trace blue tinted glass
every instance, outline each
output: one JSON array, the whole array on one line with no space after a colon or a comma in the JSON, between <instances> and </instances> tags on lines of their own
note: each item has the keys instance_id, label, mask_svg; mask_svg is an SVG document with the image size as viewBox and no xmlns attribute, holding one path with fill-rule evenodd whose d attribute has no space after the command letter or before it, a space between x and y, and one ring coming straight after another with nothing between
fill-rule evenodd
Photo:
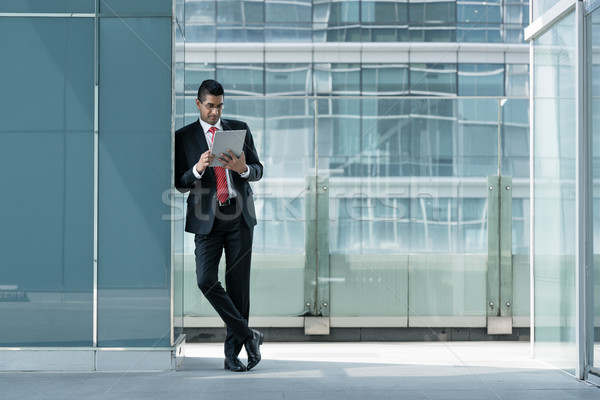
<instances>
[{"instance_id":1,"label":"blue tinted glass","mask_svg":"<svg viewBox=\"0 0 600 400\"><path fill-rule=\"evenodd\" d=\"M422 2L418 2L413 2L409 3L409 21L411 22L420 24L425 23L436 23L436 24L448 22L456 22L456 2L430 2L426 1Z\"/></svg>"},{"instance_id":2,"label":"blue tinted glass","mask_svg":"<svg viewBox=\"0 0 600 400\"><path fill-rule=\"evenodd\" d=\"M186 34L186 42L216 42L216 29L215 25L204 25L186 24L185 32Z\"/></svg>"},{"instance_id":3,"label":"blue tinted glass","mask_svg":"<svg viewBox=\"0 0 600 400\"><path fill-rule=\"evenodd\" d=\"M391 64L387 65L383 64L379 65L375 65L363 64L362 73L362 93L365 95L391 95L406 94L408 91L408 65Z\"/></svg>"},{"instance_id":4,"label":"blue tinted glass","mask_svg":"<svg viewBox=\"0 0 600 400\"><path fill-rule=\"evenodd\" d=\"M496 23L498 24L502 22L501 9L500 4L474 3L457 3L457 22L464 22L474 24L474 25L490 23Z\"/></svg>"},{"instance_id":5,"label":"blue tinted glass","mask_svg":"<svg viewBox=\"0 0 600 400\"><path fill-rule=\"evenodd\" d=\"M437 23L428 25L413 23L415 24L410 24L409 31L409 40L413 42L452 42L456 41L456 27L454 23L442 24Z\"/></svg>"},{"instance_id":6,"label":"blue tinted glass","mask_svg":"<svg viewBox=\"0 0 600 400\"><path fill-rule=\"evenodd\" d=\"M134 14L157 13L170 16L172 13L172 0L154 0L150 1L146 0L100 0L100 12L103 13L115 14L124 13Z\"/></svg>"},{"instance_id":7,"label":"blue tinted glass","mask_svg":"<svg viewBox=\"0 0 600 400\"><path fill-rule=\"evenodd\" d=\"M218 24L216 27L217 42L264 42L264 25L236 24Z\"/></svg>"},{"instance_id":8,"label":"blue tinted glass","mask_svg":"<svg viewBox=\"0 0 600 400\"><path fill-rule=\"evenodd\" d=\"M207 0L202 0L198 1L185 1L185 18L186 24L200 23L209 24L214 24L216 20L215 18L216 12L216 2L213 0L205 1Z\"/></svg>"},{"instance_id":9,"label":"blue tinted glass","mask_svg":"<svg viewBox=\"0 0 600 400\"><path fill-rule=\"evenodd\" d=\"M502 34L502 27L498 24L459 24L457 31L457 36L456 40L459 42L494 43L499 43L503 41Z\"/></svg>"},{"instance_id":10,"label":"blue tinted glass","mask_svg":"<svg viewBox=\"0 0 600 400\"><path fill-rule=\"evenodd\" d=\"M265 5L265 16L266 22L312 22L312 5L310 0L280 0L275 2L267 1Z\"/></svg>"},{"instance_id":11,"label":"blue tinted glass","mask_svg":"<svg viewBox=\"0 0 600 400\"><path fill-rule=\"evenodd\" d=\"M233 23L240 23L244 24L249 23L259 23L264 21L264 3L257 1L242 1L236 0L232 1L228 0L223 0L218 2L217 15L217 22L220 23L226 22Z\"/></svg>"},{"instance_id":12,"label":"blue tinted glass","mask_svg":"<svg viewBox=\"0 0 600 400\"><path fill-rule=\"evenodd\" d=\"M103 18L100 22L100 50L99 71L101 76L99 106L101 111L99 123L99 203L98 326L98 341L100 346L164 346L170 344L170 302L171 222L163 216L170 216L170 208L161 200L171 185L171 18Z\"/></svg>"},{"instance_id":13,"label":"blue tinted glass","mask_svg":"<svg viewBox=\"0 0 600 400\"><path fill-rule=\"evenodd\" d=\"M501 128L502 161L501 165L502 169L502 175L529 178L530 169L529 166L530 143L529 136L529 99L508 99L505 101L501 101L501 112L502 124Z\"/></svg>"},{"instance_id":14,"label":"blue tinted glass","mask_svg":"<svg viewBox=\"0 0 600 400\"><path fill-rule=\"evenodd\" d=\"M266 94L291 95L308 95L312 94L311 77L311 66L308 64L266 64Z\"/></svg>"},{"instance_id":15,"label":"blue tinted glass","mask_svg":"<svg viewBox=\"0 0 600 400\"><path fill-rule=\"evenodd\" d=\"M413 94L431 95L452 94L457 94L456 81L456 64L420 64L414 63L410 65L410 92Z\"/></svg>"},{"instance_id":16,"label":"blue tinted glass","mask_svg":"<svg viewBox=\"0 0 600 400\"><path fill-rule=\"evenodd\" d=\"M353 1L326 2L318 3L313 4L313 22L318 23L340 24L343 23L355 23L359 22L359 2L357 0Z\"/></svg>"},{"instance_id":17,"label":"blue tinted glass","mask_svg":"<svg viewBox=\"0 0 600 400\"><path fill-rule=\"evenodd\" d=\"M265 42L310 42L312 38L312 25L307 23L271 23L266 26L265 37Z\"/></svg>"},{"instance_id":18,"label":"blue tinted glass","mask_svg":"<svg viewBox=\"0 0 600 400\"><path fill-rule=\"evenodd\" d=\"M376 1L361 1L361 22L372 24L390 24L405 23L407 20L408 7L407 2L388 2L384 1L380 2Z\"/></svg>"},{"instance_id":19,"label":"blue tinted glass","mask_svg":"<svg viewBox=\"0 0 600 400\"><path fill-rule=\"evenodd\" d=\"M360 64L339 64L315 64L314 68L315 80L315 91L318 93L340 95L360 94Z\"/></svg>"},{"instance_id":20,"label":"blue tinted glass","mask_svg":"<svg viewBox=\"0 0 600 400\"><path fill-rule=\"evenodd\" d=\"M95 0L64 0L60 1L38 0L21 0L17 1L0 1L0 12L23 13L77 13L95 13Z\"/></svg>"},{"instance_id":21,"label":"blue tinted glass","mask_svg":"<svg viewBox=\"0 0 600 400\"><path fill-rule=\"evenodd\" d=\"M459 89L458 94L461 96L504 96L504 64L459 64L458 78L459 82Z\"/></svg>"},{"instance_id":22,"label":"blue tinted glass","mask_svg":"<svg viewBox=\"0 0 600 400\"><path fill-rule=\"evenodd\" d=\"M250 65L235 65L220 65L217 71L217 80L222 83L228 96L231 95L262 95L264 92L264 69L262 64Z\"/></svg>"},{"instance_id":23,"label":"blue tinted glass","mask_svg":"<svg viewBox=\"0 0 600 400\"><path fill-rule=\"evenodd\" d=\"M6 194L0 197L0 208L4 211L1 224L4 230L0 255L0 320L8 322L0 330L0 346L88 346L92 344L93 224L93 163L94 67L93 63L94 33L94 19L34 18L0 18L0 49L7 62L0 63L0 87L7 96L0 96L0 187L4 188Z\"/></svg>"}]
</instances>

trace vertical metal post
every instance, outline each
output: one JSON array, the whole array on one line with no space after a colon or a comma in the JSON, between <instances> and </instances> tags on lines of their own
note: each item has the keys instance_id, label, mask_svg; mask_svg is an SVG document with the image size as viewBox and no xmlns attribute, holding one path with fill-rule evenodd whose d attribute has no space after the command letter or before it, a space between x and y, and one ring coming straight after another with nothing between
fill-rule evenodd
<instances>
[{"instance_id":1,"label":"vertical metal post","mask_svg":"<svg viewBox=\"0 0 600 400\"><path fill-rule=\"evenodd\" d=\"M305 219L305 313L314 316L329 316L329 195L329 178L325 176L306 176Z\"/></svg>"},{"instance_id":2,"label":"vertical metal post","mask_svg":"<svg viewBox=\"0 0 600 400\"><path fill-rule=\"evenodd\" d=\"M317 287L318 315L329 317L330 280L329 249L329 176L319 176L317 180L317 253L318 257L317 262Z\"/></svg>"},{"instance_id":3,"label":"vertical metal post","mask_svg":"<svg viewBox=\"0 0 600 400\"><path fill-rule=\"evenodd\" d=\"M513 295L512 282L513 278L512 253L512 177L508 176L501 176L499 189L500 199L500 211L499 252L500 268L499 266L500 277L499 282L500 286L499 307L501 316L506 317L512 317L512 302Z\"/></svg>"},{"instance_id":4,"label":"vertical metal post","mask_svg":"<svg viewBox=\"0 0 600 400\"><path fill-rule=\"evenodd\" d=\"M500 200L499 177L494 175L487 177L488 196L487 197L488 210L487 214L488 230L488 257L487 280L487 318L500 316L500 228L499 224L500 220L499 216L500 212Z\"/></svg>"},{"instance_id":5,"label":"vertical metal post","mask_svg":"<svg viewBox=\"0 0 600 400\"><path fill-rule=\"evenodd\" d=\"M99 97L99 37L100 31L99 22L99 1L97 0L95 4L94 29L95 30L94 37L94 151L94 193L93 216L93 274L92 305L93 311L92 322L93 326L92 335L92 346L97 348L98 342L98 222L99 218L98 214L99 188Z\"/></svg>"},{"instance_id":6,"label":"vertical metal post","mask_svg":"<svg viewBox=\"0 0 600 400\"><path fill-rule=\"evenodd\" d=\"M587 101L585 79L586 68L585 51L585 17L583 1L577 1L575 9L576 27L576 67L575 124L576 146L576 205L575 209L576 217L575 221L576 227L575 282L576 322L575 326L576 358L575 374L578 379L586 380L590 366L589 357L594 348L589 344L593 341L592 321L589 316L589 307L593 307L593 302L590 302L591 289L589 285L588 273L593 265L592 245L593 241L591 223L592 219L592 188L591 149L586 124L585 113Z\"/></svg>"},{"instance_id":7,"label":"vertical metal post","mask_svg":"<svg viewBox=\"0 0 600 400\"><path fill-rule=\"evenodd\" d=\"M497 156L498 168L498 175L488 176L487 180L488 194L488 259L487 282L487 304L486 309L488 334L508 334L512 333L512 241L512 178L508 176L502 176L502 143L501 139L502 127L502 107L506 99L498 99L498 127L497 140L498 152Z\"/></svg>"},{"instance_id":8,"label":"vertical metal post","mask_svg":"<svg viewBox=\"0 0 600 400\"><path fill-rule=\"evenodd\" d=\"M317 180L315 176L306 176L305 181L306 192L305 201L305 283L304 288L305 310L305 314L314 316L318 315L317 296L317 279L316 281L318 260L317 243Z\"/></svg>"},{"instance_id":9,"label":"vertical metal post","mask_svg":"<svg viewBox=\"0 0 600 400\"><path fill-rule=\"evenodd\" d=\"M529 118L530 124L529 161L530 165L529 206L530 234L529 242L530 282L530 357L535 358L535 262L535 192L534 182L535 176L534 160L535 152L535 144L534 127L535 123L534 116L534 97L535 93L534 76L534 51L533 42L530 42L529 48L530 66L529 76L530 82ZM530 11L530 24L532 20L532 0L529 7Z\"/></svg>"}]
</instances>

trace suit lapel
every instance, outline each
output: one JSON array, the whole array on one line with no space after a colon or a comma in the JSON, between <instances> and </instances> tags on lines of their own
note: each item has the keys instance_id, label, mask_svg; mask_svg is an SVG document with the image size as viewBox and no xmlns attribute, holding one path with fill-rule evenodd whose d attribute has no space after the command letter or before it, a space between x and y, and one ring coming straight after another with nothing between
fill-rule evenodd
<instances>
[{"instance_id":1,"label":"suit lapel","mask_svg":"<svg viewBox=\"0 0 600 400\"><path fill-rule=\"evenodd\" d=\"M194 134L194 138L200 150L198 155L202 154L208 150L208 143L207 145L205 134L199 121L197 121L196 126L196 128Z\"/></svg>"},{"instance_id":2,"label":"suit lapel","mask_svg":"<svg viewBox=\"0 0 600 400\"><path fill-rule=\"evenodd\" d=\"M231 130L231 129L227 121L221 118L221 123L223 130Z\"/></svg>"}]
</instances>

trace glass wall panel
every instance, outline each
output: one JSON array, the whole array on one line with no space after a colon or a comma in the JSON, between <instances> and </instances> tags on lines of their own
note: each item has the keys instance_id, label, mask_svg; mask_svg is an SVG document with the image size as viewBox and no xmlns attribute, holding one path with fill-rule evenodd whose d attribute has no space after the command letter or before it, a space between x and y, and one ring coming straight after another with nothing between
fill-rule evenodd
<instances>
[{"instance_id":1,"label":"glass wall panel","mask_svg":"<svg viewBox=\"0 0 600 400\"><path fill-rule=\"evenodd\" d=\"M456 172L454 158L456 147L456 102L448 99L419 99L411 101L411 120L408 129L403 138L403 142L408 148L407 158L411 161L411 170L408 175L419 176L454 176Z\"/></svg>"},{"instance_id":2,"label":"glass wall panel","mask_svg":"<svg viewBox=\"0 0 600 400\"><path fill-rule=\"evenodd\" d=\"M331 315L335 317L373 316L402 318L409 317L418 326L430 326L431 318L485 316L487 256L486 180L470 183L454 179L454 165L462 162L456 155L456 99L404 99L379 97L359 100L340 98L318 99L319 175L329 175L329 225L331 289ZM440 295L429 299L424 293L431 290L432 284ZM336 124L336 118L347 121L348 125ZM357 293L364 293L360 302L355 300ZM348 110L345 116L333 110ZM491 102L492 109L497 111L497 102ZM466 291L466 287L478 289Z\"/></svg>"},{"instance_id":3,"label":"glass wall panel","mask_svg":"<svg viewBox=\"0 0 600 400\"><path fill-rule=\"evenodd\" d=\"M529 163L530 146L529 115L529 100L525 99L504 99L500 101L500 109L502 125L501 134L502 158L501 163L502 175L513 176L513 186L516 178L521 178L528 181L530 172Z\"/></svg>"},{"instance_id":4,"label":"glass wall panel","mask_svg":"<svg viewBox=\"0 0 600 400\"><path fill-rule=\"evenodd\" d=\"M361 16L362 42L401 42L408 41L408 1L389 1L363 0L361 3Z\"/></svg>"},{"instance_id":5,"label":"glass wall panel","mask_svg":"<svg viewBox=\"0 0 600 400\"><path fill-rule=\"evenodd\" d=\"M501 174L512 178L511 192L512 196L512 301L511 309L513 317L527 319L530 315L530 259L529 255L530 237L530 166L529 162L530 144L529 112L530 100L525 98L521 99L509 99L499 99L501 123L500 141L502 158L501 163Z\"/></svg>"},{"instance_id":6,"label":"glass wall panel","mask_svg":"<svg viewBox=\"0 0 600 400\"><path fill-rule=\"evenodd\" d=\"M333 64L314 64L314 82L315 92L324 96L333 95L356 95L360 94L360 89L361 77L360 79L361 68L360 64L331 63Z\"/></svg>"},{"instance_id":7,"label":"glass wall panel","mask_svg":"<svg viewBox=\"0 0 600 400\"><path fill-rule=\"evenodd\" d=\"M93 237L94 149L93 141L94 119L94 21L90 18L0 18L0 51L4 61L0 63L0 86L4 95L0 97L0 184L4 193L0 198L0 207L3 211L0 221L3 231L0 255L0 319L5 324L0 331L0 346L92 346Z\"/></svg>"},{"instance_id":8,"label":"glass wall panel","mask_svg":"<svg viewBox=\"0 0 600 400\"><path fill-rule=\"evenodd\" d=\"M264 2L255 0L221 0L217 2L217 24L229 23L248 24L264 23Z\"/></svg>"},{"instance_id":9,"label":"glass wall panel","mask_svg":"<svg viewBox=\"0 0 600 400\"><path fill-rule=\"evenodd\" d=\"M504 3L504 29L503 33L504 37L504 42L509 43L523 43L524 39L523 28L529 25L529 0L506 0Z\"/></svg>"},{"instance_id":10,"label":"glass wall panel","mask_svg":"<svg viewBox=\"0 0 600 400\"><path fill-rule=\"evenodd\" d=\"M37 0L20 0L18 1L2 1L0 4L0 12L13 13L95 13L95 0L65 0L59 1Z\"/></svg>"},{"instance_id":11,"label":"glass wall panel","mask_svg":"<svg viewBox=\"0 0 600 400\"><path fill-rule=\"evenodd\" d=\"M572 13L547 31L534 42L534 150L534 201L535 219L534 223L535 335L535 351L536 357L573 373L575 364L575 171L575 63L577 58L575 54L575 17Z\"/></svg>"},{"instance_id":12,"label":"glass wall panel","mask_svg":"<svg viewBox=\"0 0 600 400\"><path fill-rule=\"evenodd\" d=\"M485 177L498 174L498 125L499 121L498 117L499 107L498 99L458 99L458 113L459 117L458 128L458 148L461 155L457 168L459 176L470 177Z\"/></svg>"},{"instance_id":13,"label":"glass wall panel","mask_svg":"<svg viewBox=\"0 0 600 400\"><path fill-rule=\"evenodd\" d=\"M265 20L267 23L278 22L294 23L295 22L312 22L312 0L265 0Z\"/></svg>"},{"instance_id":14,"label":"glass wall panel","mask_svg":"<svg viewBox=\"0 0 600 400\"><path fill-rule=\"evenodd\" d=\"M312 66L309 64L291 64L265 64L265 91L267 95L281 95L285 96L292 95L311 95L313 90L312 87Z\"/></svg>"},{"instance_id":15,"label":"glass wall panel","mask_svg":"<svg viewBox=\"0 0 600 400\"><path fill-rule=\"evenodd\" d=\"M228 97L231 95L235 96L244 95L262 95L264 92L264 69L262 64L219 64L216 73L216 80L221 82ZM199 72L194 80L193 84L196 88L196 93L203 79L207 79L207 71L204 69Z\"/></svg>"},{"instance_id":16,"label":"glass wall panel","mask_svg":"<svg viewBox=\"0 0 600 400\"><path fill-rule=\"evenodd\" d=\"M458 96L504 96L504 64L458 64Z\"/></svg>"},{"instance_id":17,"label":"glass wall panel","mask_svg":"<svg viewBox=\"0 0 600 400\"><path fill-rule=\"evenodd\" d=\"M529 97L529 64L506 64L506 72L505 95L512 97Z\"/></svg>"},{"instance_id":18,"label":"glass wall panel","mask_svg":"<svg viewBox=\"0 0 600 400\"><path fill-rule=\"evenodd\" d=\"M217 42L264 42L265 38L264 35L265 33L263 24L218 24L216 27L216 38Z\"/></svg>"},{"instance_id":19,"label":"glass wall panel","mask_svg":"<svg viewBox=\"0 0 600 400\"><path fill-rule=\"evenodd\" d=\"M452 42L456 41L456 2L443 0L433 1L411 0L409 3L409 35L410 41L423 42Z\"/></svg>"},{"instance_id":20,"label":"glass wall panel","mask_svg":"<svg viewBox=\"0 0 600 400\"><path fill-rule=\"evenodd\" d=\"M559 0L532 0L533 2L533 14L532 19L534 20L538 18L553 7L555 5L561 1Z\"/></svg>"},{"instance_id":21,"label":"glass wall panel","mask_svg":"<svg viewBox=\"0 0 600 400\"><path fill-rule=\"evenodd\" d=\"M293 23L295 22L285 23L278 22L276 23L268 23L265 27L265 42L312 42L312 24L308 23Z\"/></svg>"},{"instance_id":22,"label":"glass wall panel","mask_svg":"<svg viewBox=\"0 0 600 400\"><path fill-rule=\"evenodd\" d=\"M102 18L100 22L100 50L99 70L101 78L100 85L99 107L101 111L99 123L99 221L98 236L99 250L98 273L98 342L100 346L170 346L171 318L171 234L170 209L162 198L171 186L171 116L172 100L171 53L171 17L163 18ZM147 154L148 162L143 165L131 154Z\"/></svg>"},{"instance_id":23,"label":"glass wall panel","mask_svg":"<svg viewBox=\"0 0 600 400\"><path fill-rule=\"evenodd\" d=\"M265 0L265 41L270 42L308 42L312 41L312 0Z\"/></svg>"},{"instance_id":24,"label":"glass wall panel","mask_svg":"<svg viewBox=\"0 0 600 400\"><path fill-rule=\"evenodd\" d=\"M591 65L591 98L590 115L592 143L593 171L593 216L594 220L593 225L593 243L594 265L593 300L594 306L593 310L594 320L594 349L593 366L600 369L600 256L599 258L600 250L600 9L598 9L586 19L589 25L590 41L590 45L588 48L588 64Z\"/></svg>"},{"instance_id":25,"label":"glass wall panel","mask_svg":"<svg viewBox=\"0 0 600 400\"><path fill-rule=\"evenodd\" d=\"M457 42L502 42L501 28L502 28L501 4L499 0L486 2L482 1L465 0L456 2L457 21L458 25Z\"/></svg>"},{"instance_id":26,"label":"glass wall panel","mask_svg":"<svg viewBox=\"0 0 600 400\"><path fill-rule=\"evenodd\" d=\"M440 95L457 94L457 64L446 64L442 63L430 64L410 63L410 94L430 96Z\"/></svg>"},{"instance_id":27,"label":"glass wall panel","mask_svg":"<svg viewBox=\"0 0 600 400\"><path fill-rule=\"evenodd\" d=\"M361 69L362 75L361 90L363 95L403 95L408 94L409 71L408 64L393 64L363 64Z\"/></svg>"},{"instance_id":28,"label":"glass wall panel","mask_svg":"<svg viewBox=\"0 0 600 400\"><path fill-rule=\"evenodd\" d=\"M212 42L216 41L216 27L215 23L216 19L216 0L185 0L185 39L187 43L198 42Z\"/></svg>"},{"instance_id":29,"label":"glass wall panel","mask_svg":"<svg viewBox=\"0 0 600 400\"><path fill-rule=\"evenodd\" d=\"M101 14L102 13L107 13L122 16L118 14L134 13L137 14L153 13L170 16L172 12L172 1L161 0L157 1L139 0L99 0Z\"/></svg>"},{"instance_id":30,"label":"glass wall panel","mask_svg":"<svg viewBox=\"0 0 600 400\"><path fill-rule=\"evenodd\" d=\"M264 42L264 1L249 0L239 1L224 0L216 2L216 40L219 42ZM214 23L215 20L209 20L208 23Z\"/></svg>"}]
</instances>

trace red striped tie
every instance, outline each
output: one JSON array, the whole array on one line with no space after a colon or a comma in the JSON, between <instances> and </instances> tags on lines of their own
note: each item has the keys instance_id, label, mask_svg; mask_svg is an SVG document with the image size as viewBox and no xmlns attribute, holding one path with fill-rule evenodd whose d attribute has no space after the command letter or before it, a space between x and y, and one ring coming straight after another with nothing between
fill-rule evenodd
<instances>
[{"instance_id":1,"label":"red striped tie","mask_svg":"<svg viewBox=\"0 0 600 400\"><path fill-rule=\"evenodd\" d=\"M229 192L227 184L226 171L224 167L214 167L214 172L216 177L217 183L217 197L220 202L223 203L227 200L229 196ZM216 127L212 127L208 129L212 135L211 140L211 144L214 140L214 136L217 129Z\"/></svg>"}]
</instances>

